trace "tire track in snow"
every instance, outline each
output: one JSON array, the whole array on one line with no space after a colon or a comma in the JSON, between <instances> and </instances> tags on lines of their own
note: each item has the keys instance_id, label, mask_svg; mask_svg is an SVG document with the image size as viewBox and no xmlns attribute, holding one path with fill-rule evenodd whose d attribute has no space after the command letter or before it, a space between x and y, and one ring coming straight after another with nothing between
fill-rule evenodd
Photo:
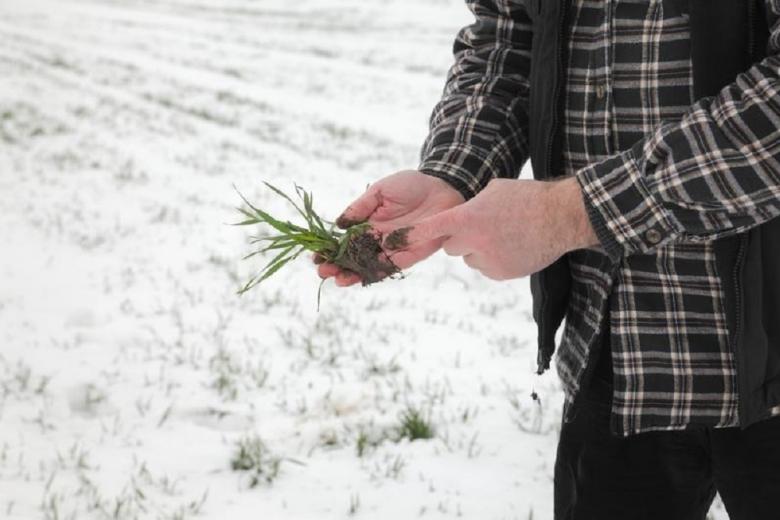
<instances>
[{"instance_id":1,"label":"tire track in snow","mask_svg":"<svg viewBox=\"0 0 780 520\"><path fill-rule=\"evenodd\" d=\"M80 67L84 79L100 70L101 61L129 69L127 74L159 79L174 89L169 96L153 91L134 91L136 95L165 109L184 113L228 127L235 125L256 139L285 147L297 153L336 162L346 151L338 143L354 143L355 138L376 150L394 150L397 146L415 148L407 154L416 152L421 137L409 137L415 133L406 131L406 121L413 118L408 114L391 114L378 110L365 114L316 96L297 96L292 99L282 90L249 83L240 79L185 65L174 64L133 51L121 52L98 50L86 45L72 43L64 44L56 39L25 31L14 31L0 22L5 49L13 49L17 56L25 56L68 74L70 70L63 66L68 59L75 65L84 60ZM234 114L239 119L234 121L216 114L211 107L220 107L225 98L229 98L242 108ZM208 104L187 105L180 91L189 90L206 93ZM276 135L275 128L289 128L282 123L291 119L299 120L301 124L292 135ZM92 81L95 86L104 84L98 79ZM133 92L134 85L130 84L126 92ZM382 125L375 124L377 118L383 121ZM242 126L241 118L250 122ZM397 151L387 157L392 158Z\"/></svg>"}]
</instances>

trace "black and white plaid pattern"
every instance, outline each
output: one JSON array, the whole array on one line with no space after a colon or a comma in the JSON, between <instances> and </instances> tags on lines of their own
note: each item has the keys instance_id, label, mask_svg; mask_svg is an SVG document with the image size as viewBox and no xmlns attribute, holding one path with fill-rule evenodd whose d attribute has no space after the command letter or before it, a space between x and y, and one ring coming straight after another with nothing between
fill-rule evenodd
<instances>
[{"instance_id":1,"label":"black and white plaid pattern","mask_svg":"<svg viewBox=\"0 0 780 520\"><path fill-rule=\"evenodd\" d=\"M578 250L569 255L574 287L556 367L572 397L584 372L590 344L595 341L610 291L611 341L614 368L613 429L625 434L656 429L669 429L695 422L715 426L737 425L737 399L734 361L729 346L720 285L710 242L688 243L670 242L617 254L612 243L602 240L610 249L598 251ZM606 160L649 135L664 121L679 121L693 102L688 19L676 1L623 0L616 2L573 0L571 9L572 35L569 48L568 91L565 125L564 168L566 174L577 174L591 198L598 189L606 200L630 179L624 172L617 184L597 185L601 178L585 168ZM656 214L649 191L638 196L616 204L609 220L621 225L627 214L636 214L637 235L654 226Z\"/></svg>"},{"instance_id":2,"label":"black and white plaid pattern","mask_svg":"<svg viewBox=\"0 0 780 520\"><path fill-rule=\"evenodd\" d=\"M530 68L532 30L523 2L508 0L466 0L467 4L477 19L477 23L463 28L458 34L453 47L455 62L449 72L441 101L435 106L430 119L431 131L423 145L419 170L446 180L461 192L467 200L483 189L493 177L516 178L528 157L528 101L529 93L528 72Z\"/></svg>"},{"instance_id":3,"label":"black and white plaid pattern","mask_svg":"<svg viewBox=\"0 0 780 520\"><path fill-rule=\"evenodd\" d=\"M612 430L625 436L645 431L682 429L690 424L718 427L738 425L735 363L729 347L721 286L715 267L711 240L745 231L780 214L780 0L765 0L773 27L769 57L740 76L718 95L693 103L688 16L678 0L573 0L569 17L568 75L564 127L564 174L574 175L582 186L589 215L602 247L575 251L568 256L574 282L556 364L570 405L579 390L591 347L597 342L608 302L611 316L611 343L615 368ZM444 96L431 116L431 131L423 147L420 171L448 180L468 198L474 195L493 177L516 177L527 157L527 101L531 27L522 2L510 0L468 0L479 22L460 31L455 45L456 62L449 74Z\"/></svg>"}]
</instances>

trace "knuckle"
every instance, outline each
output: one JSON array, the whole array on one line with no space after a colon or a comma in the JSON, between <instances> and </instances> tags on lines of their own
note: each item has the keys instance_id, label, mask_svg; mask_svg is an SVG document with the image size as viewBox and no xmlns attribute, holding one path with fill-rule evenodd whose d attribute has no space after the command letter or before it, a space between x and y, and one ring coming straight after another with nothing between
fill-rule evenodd
<instances>
[{"instance_id":1,"label":"knuckle","mask_svg":"<svg viewBox=\"0 0 780 520\"><path fill-rule=\"evenodd\" d=\"M506 281L511 279L515 277L514 276L509 270L505 269L501 269L494 273L494 278L492 279L499 281Z\"/></svg>"},{"instance_id":2,"label":"knuckle","mask_svg":"<svg viewBox=\"0 0 780 520\"><path fill-rule=\"evenodd\" d=\"M486 270L482 272L486 277L492 280L497 281L502 281L503 279L502 275L501 274L494 271Z\"/></svg>"},{"instance_id":3,"label":"knuckle","mask_svg":"<svg viewBox=\"0 0 780 520\"><path fill-rule=\"evenodd\" d=\"M445 241L444 246L443 244L443 249L446 254L450 256L458 256L453 246L450 242L451 241Z\"/></svg>"}]
</instances>

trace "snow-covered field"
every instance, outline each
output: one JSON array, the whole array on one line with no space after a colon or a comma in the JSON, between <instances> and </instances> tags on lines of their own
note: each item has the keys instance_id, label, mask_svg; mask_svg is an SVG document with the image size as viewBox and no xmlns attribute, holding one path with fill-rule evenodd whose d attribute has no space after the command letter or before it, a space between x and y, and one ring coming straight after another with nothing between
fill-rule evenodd
<instances>
[{"instance_id":1,"label":"snow-covered field","mask_svg":"<svg viewBox=\"0 0 780 520\"><path fill-rule=\"evenodd\" d=\"M472 20L462 0L55 0L3 0L0 4L0 438L0 519L299 519L372 518L552 519L552 472L562 399L555 373L535 376L535 337L527 280L495 283L441 253L410 270L405 279L343 289L328 281L316 311L317 275L306 257L240 298L235 291L264 261L242 261L252 230L226 225L237 220L235 184L249 198L292 220L294 213L264 188L263 179L291 192L294 181L314 193L317 210L332 219L369 183L394 171L415 167L431 109L441 92L456 30ZM434 428L433 439L397 438L403 414L418 410ZM239 461L239 445L250 450Z\"/></svg>"}]
</instances>

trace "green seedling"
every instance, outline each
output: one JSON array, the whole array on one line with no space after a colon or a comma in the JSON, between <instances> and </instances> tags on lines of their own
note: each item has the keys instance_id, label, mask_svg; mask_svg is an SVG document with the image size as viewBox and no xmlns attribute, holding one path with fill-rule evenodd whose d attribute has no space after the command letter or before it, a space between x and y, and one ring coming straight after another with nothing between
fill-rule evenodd
<instances>
[{"instance_id":1,"label":"green seedling","mask_svg":"<svg viewBox=\"0 0 780 520\"><path fill-rule=\"evenodd\" d=\"M238 440L235 445L235 450L230 461L231 469L235 471L248 472L250 476L250 487L256 487L262 480L269 484L279 475L281 463L287 461L300 465L306 465L302 462L289 457L283 457L271 453L262 439L256 435L246 436Z\"/></svg>"},{"instance_id":2,"label":"green seedling","mask_svg":"<svg viewBox=\"0 0 780 520\"><path fill-rule=\"evenodd\" d=\"M382 248L382 236L366 221L352 223L341 231L335 224L320 217L313 208L313 196L296 184L295 188L299 203L279 189L264 181L267 187L290 203L304 220L300 225L276 218L249 202L241 193L236 190L246 206L237 208L245 219L235 224L240 226L259 225L271 227L273 234L251 237L251 244L261 244L260 248L245 256L245 260L264 253L275 254L272 259L237 292L243 294L279 271L282 267L305 251L315 252L322 261L333 263L345 271L357 274L363 286L371 284L401 272ZM319 310L320 296L323 280L318 289L317 306Z\"/></svg>"},{"instance_id":3,"label":"green seedling","mask_svg":"<svg viewBox=\"0 0 780 520\"><path fill-rule=\"evenodd\" d=\"M432 423L427 419L416 409L412 407L408 407L399 415L400 421L400 425L397 429L397 440L399 441L404 438L408 438L411 442L418 439L432 439L435 433Z\"/></svg>"}]
</instances>

